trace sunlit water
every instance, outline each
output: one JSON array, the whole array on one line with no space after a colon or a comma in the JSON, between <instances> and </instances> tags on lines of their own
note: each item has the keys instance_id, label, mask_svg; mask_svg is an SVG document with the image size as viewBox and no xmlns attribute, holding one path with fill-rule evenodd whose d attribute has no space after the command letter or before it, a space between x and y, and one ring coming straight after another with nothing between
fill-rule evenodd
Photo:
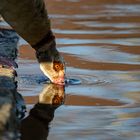
<instances>
[{"instance_id":1,"label":"sunlit water","mask_svg":"<svg viewBox=\"0 0 140 140\"><path fill-rule=\"evenodd\" d=\"M77 85L69 85L65 87L65 100L64 105L62 105L55 111L54 118L50 124L50 129L48 137L48 140L61 140L65 139L70 140L140 140L140 1L136 0L117 1L111 0L107 1L101 0L47 0L48 11L52 21L52 27L57 39L57 43L58 49L64 57L67 65L67 77L77 79L81 81L81 83ZM38 83L38 81L43 75L40 70L37 62L35 59L33 50L26 46L22 46L19 51L19 60L18 58L19 67L18 71L19 77L19 85L18 90L23 95L26 102L29 111L38 101L38 96L44 87L44 83Z\"/></svg>"}]
</instances>

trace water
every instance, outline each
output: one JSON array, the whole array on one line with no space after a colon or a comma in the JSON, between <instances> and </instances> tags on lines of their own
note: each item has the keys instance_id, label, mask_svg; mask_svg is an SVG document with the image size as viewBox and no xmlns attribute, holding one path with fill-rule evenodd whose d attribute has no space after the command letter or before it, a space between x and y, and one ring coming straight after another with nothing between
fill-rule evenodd
<instances>
[{"instance_id":1,"label":"water","mask_svg":"<svg viewBox=\"0 0 140 140\"><path fill-rule=\"evenodd\" d=\"M57 46L59 51L61 52L65 59L67 67L67 77L80 80L82 82L77 85L69 85L65 87L65 96L63 90L64 89L59 89L61 98L64 102L64 104L58 107L55 112L53 120L50 123L49 133L45 128L49 124L39 125L38 121L29 121L34 128L39 129L35 131L33 129L29 135L32 133L42 137L47 137L48 140L60 140L64 139L71 140L140 140L140 61L140 0L129 1L131 0L107 0L109 1L101 0L47 0L48 11L52 21L52 27L57 39ZM23 95L27 104L28 112L40 99L41 101L44 92L50 89L44 84L39 84L37 81L39 77L43 76L35 59L34 52L31 48L23 44L19 51L20 55L18 60L19 66L18 72L19 76L19 85L18 90Z\"/></svg>"}]
</instances>

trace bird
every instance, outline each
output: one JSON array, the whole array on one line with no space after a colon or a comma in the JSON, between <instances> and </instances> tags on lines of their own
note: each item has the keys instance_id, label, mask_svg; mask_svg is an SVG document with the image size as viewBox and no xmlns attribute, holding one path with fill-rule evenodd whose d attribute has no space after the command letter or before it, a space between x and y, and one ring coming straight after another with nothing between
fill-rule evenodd
<instances>
[{"instance_id":1,"label":"bird","mask_svg":"<svg viewBox=\"0 0 140 140\"><path fill-rule=\"evenodd\" d=\"M9 1L1 0L0 9L0 13L4 19L21 37L29 43L32 48L36 50L36 56L40 66L40 68L44 74L44 75L48 77L52 83L62 85L66 84L65 83L65 65L64 61L62 57L56 48L55 38L52 32L51 27L50 19L48 15L45 3L43 0L34 0L28 1L30 0L25 0L21 2L16 0Z\"/></svg>"}]
</instances>

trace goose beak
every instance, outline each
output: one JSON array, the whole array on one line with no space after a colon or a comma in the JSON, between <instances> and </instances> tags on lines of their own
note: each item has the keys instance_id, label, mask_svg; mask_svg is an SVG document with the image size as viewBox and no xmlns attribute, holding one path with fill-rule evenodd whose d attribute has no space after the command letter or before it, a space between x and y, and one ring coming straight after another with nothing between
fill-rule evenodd
<instances>
[{"instance_id":1,"label":"goose beak","mask_svg":"<svg viewBox=\"0 0 140 140\"><path fill-rule=\"evenodd\" d=\"M65 78L63 77L57 77L59 78L55 78L51 81L55 84L62 85L65 85Z\"/></svg>"}]
</instances>

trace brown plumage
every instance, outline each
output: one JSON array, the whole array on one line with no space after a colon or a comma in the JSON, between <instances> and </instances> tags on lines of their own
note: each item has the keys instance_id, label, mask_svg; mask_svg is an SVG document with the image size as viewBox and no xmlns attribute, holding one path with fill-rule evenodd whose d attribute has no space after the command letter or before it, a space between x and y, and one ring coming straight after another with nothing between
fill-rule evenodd
<instances>
[{"instance_id":1,"label":"brown plumage","mask_svg":"<svg viewBox=\"0 0 140 140\"><path fill-rule=\"evenodd\" d=\"M56 45L55 38L51 30L51 27L50 20L48 17L47 11L45 7L45 4L43 0L25 0L21 2L22 1L16 0L1 0L0 7L0 12L5 20L16 30L18 34L22 37L35 49L37 58L40 65L40 67L43 72L53 83L63 85L64 83L65 71L64 62L62 58L56 48Z\"/></svg>"}]
</instances>

